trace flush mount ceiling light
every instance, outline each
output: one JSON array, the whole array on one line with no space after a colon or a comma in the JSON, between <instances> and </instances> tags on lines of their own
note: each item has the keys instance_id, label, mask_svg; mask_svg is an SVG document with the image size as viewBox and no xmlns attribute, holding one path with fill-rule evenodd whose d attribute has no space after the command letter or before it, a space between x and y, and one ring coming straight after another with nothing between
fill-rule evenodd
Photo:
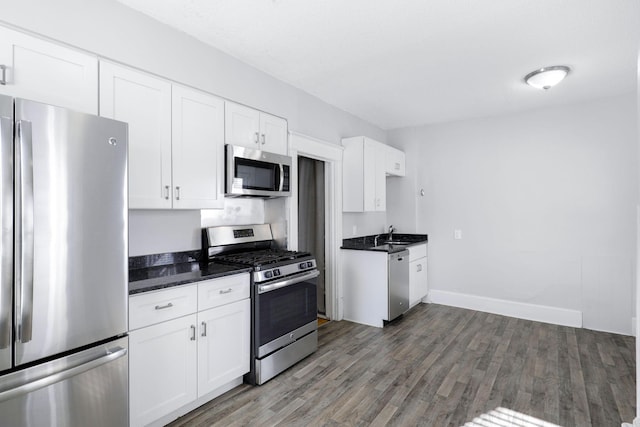
<instances>
[{"instance_id":1,"label":"flush mount ceiling light","mask_svg":"<svg viewBox=\"0 0 640 427\"><path fill-rule=\"evenodd\" d=\"M559 65L561 66L555 66L545 67L534 71L528 74L524 77L524 81L531 86L540 89L546 90L554 86L564 79L570 71L570 67Z\"/></svg>"}]
</instances>

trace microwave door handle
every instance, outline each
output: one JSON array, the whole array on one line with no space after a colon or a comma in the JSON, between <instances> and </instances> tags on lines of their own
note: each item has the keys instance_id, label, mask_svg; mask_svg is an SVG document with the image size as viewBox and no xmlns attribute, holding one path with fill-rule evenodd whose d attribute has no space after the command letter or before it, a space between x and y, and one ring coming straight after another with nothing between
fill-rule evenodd
<instances>
[{"instance_id":1,"label":"microwave door handle","mask_svg":"<svg viewBox=\"0 0 640 427\"><path fill-rule=\"evenodd\" d=\"M279 164L279 186L278 191L282 192L283 191L284 183L284 166L283 164Z\"/></svg>"}]
</instances>

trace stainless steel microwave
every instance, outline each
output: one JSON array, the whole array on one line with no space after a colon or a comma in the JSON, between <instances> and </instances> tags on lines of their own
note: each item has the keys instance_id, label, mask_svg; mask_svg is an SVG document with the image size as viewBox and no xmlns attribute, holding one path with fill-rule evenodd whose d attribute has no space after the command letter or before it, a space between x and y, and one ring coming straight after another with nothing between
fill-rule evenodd
<instances>
[{"instance_id":1,"label":"stainless steel microwave","mask_svg":"<svg viewBox=\"0 0 640 427\"><path fill-rule=\"evenodd\" d=\"M290 196L291 157L263 151L226 144L225 149L226 160L225 175L225 196L244 196L275 197Z\"/></svg>"}]
</instances>

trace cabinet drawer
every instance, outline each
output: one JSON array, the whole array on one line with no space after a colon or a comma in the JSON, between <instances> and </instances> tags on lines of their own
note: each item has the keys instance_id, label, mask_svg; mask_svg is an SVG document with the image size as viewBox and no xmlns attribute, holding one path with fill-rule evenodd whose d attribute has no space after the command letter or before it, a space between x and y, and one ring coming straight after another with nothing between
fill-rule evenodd
<instances>
[{"instance_id":1,"label":"cabinet drawer","mask_svg":"<svg viewBox=\"0 0 640 427\"><path fill-rule=\"evenodd\" d=\"M197 312L197 284L192 285L179 286L163 290L157 291L131 296L129 299L129 329L132 330Z\"/></svg>"},{"instance_id":2,"label":"cabinet drawer","mask_svg":"<svg viewBox=\"0 0 640 427\"><path fill-rule=\"evenodd\" d=\"M198 283L198 310L204 310L244 299L250 298L250 278L248 273L243 273L206 281Z\"/></svg>"},{"instance_id":3,"label":"cabinet drawer","mask_svg":"<svg viewBox=\"0 0 640 427\"><path fill-rule=\"evenodd\" d=\"M427 256L427 244L422 244L418 245L410 246L408 248L410 252L410 261L413 261Z\"/></svg>"}]
</instances>

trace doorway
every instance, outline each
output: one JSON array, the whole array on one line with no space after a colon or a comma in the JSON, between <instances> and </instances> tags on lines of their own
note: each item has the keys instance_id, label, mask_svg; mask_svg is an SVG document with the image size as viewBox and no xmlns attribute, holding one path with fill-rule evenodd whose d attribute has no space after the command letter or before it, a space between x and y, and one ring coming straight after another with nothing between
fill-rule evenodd
<instances>
[{"instance_id":1,"label":"doorway","mask_svg":"<svg viewBox=\"0 0 640 427\"><path fill-rule=\"evenodd\" d=\"M326 296L326 256L325 252L326 232L326 203L325 180L325 162L323 161L303 156L298 156L298 207L298 250L310 252L315 258L319 272L317 291L317 310L320 317L326 317L327 313Z\"/></svg>"},{"instance_id":2,"label":"doorway","mask_svg":"<svg viewBox=\"0 0 640 427\"><path fill-rule=\"evenodd\" d=\"M340 249L342 242L342 172L343 147L339 144L332 143L295 132L289 131L289 155L293 158L292 173L295 183L298 176L298 163L297 158L301 156L321 161L324 165L325 221L324 263L323 274L326 316L329 320L342 320L343 316L342 298L343 290L341 276ZM288 213L288 249L301 250L298 246L298 233L299 219L298 208L299 204L298 185L291 187L292 194L287 203Z\"/></svg>"}]
</instances>

